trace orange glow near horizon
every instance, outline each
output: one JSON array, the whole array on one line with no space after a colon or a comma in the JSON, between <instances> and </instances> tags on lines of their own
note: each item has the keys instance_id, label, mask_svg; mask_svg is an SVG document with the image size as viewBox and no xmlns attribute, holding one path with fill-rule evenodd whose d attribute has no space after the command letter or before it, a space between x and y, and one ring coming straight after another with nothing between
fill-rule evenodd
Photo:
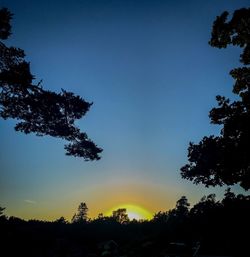
<instances>
[{"instance_id":1,"label":"orange glow near horizon","mask_svg":"<svg viewBox=\"0 0 250 257\"><path fill-rule=\"evenodd\" d=\"M153 218L153 214L149 212L149 211L144 208L140 206L129 204L123 204L116 206L112 208L103 215L107 216L111 216L113 211L117 210L118 209L126 209L128 216L130 220L136 219L137 220L149 220Z\"/></svg>"},{"instance_id":2,"label":"orange glow near horizon","mask_svg":"<svg viewBox=\"0 0 250 257\"><path fill-rule=\"evenodd\" d=\"M167 188L158 184L148 183L143 183L134 179L134 182L123 180L122 182L118 180L112 180L107 183L100 184L95 186L81 188L76 186L73 188L61 187L62 189L51 194L49 200L39 199L25 200L17 202L12 206L6 206L6 215L11 216L16 216L26 220L35 219L53 221L63 216L70 222L78 207L81 202L85 202L89 208L88 217L95 220L101 212L106 216L110 216L114 210L121 208L125 208L130 219L131 220L135 219L137 220L144 219L149 220L153 218L153 215L159 211L165 211L175 206L175 202L176 200L174 188L168 186ZM63 190L67 190L67 194L64 194L64 197L58 199L58 195L62 195Z\"/></svg>"},{"instance_id":3,"label":"orange glow near horizon","mask_svg":"<svg viewBox=\"0 0 250 257\"><path fill-rule=\"evenodd\" d=\"M159 211L165 211L173 207L174 207L176 199L174 197L175 191L174 193L175 188L167 187L162 187L158 184L148 183L143 183L140 181L136 181L136 178L133 182L124 180L122 181L113 180L108 183L93 188L88 192L89 198L85 200L89 209L89 218L95 218L101 213L106 216L110 216L114 210L121 208L125 208L130 219L152 219L153 215ZM77 202L74 198L75 204L75 210L78 203L82 200L80 198Z\"/></svg>"}]
</instances>

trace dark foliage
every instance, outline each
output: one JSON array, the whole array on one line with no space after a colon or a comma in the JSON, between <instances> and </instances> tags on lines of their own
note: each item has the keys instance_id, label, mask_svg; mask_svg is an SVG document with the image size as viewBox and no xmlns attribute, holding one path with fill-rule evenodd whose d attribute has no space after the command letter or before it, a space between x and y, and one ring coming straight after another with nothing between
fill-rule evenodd
<instances>
[{"instance_id":1,"label":"dark foliage","mask_svg":"<svg viewBox=\"0 0 250 257\"><path fill-rule=\"evenodd\" d=\"M116 221L122 224L124 224L128 222L129 222L128 214L126 213L126 209L122 208L114 211L113 210L112 218Z\"/></svg>"},{"instance_id":2,"label":"dark foliage","mask_svg":"<svg viewBox=\"0 0 250 257\"><path fill-rule=\"evenodd\" d=\"M15 47L8 47L2 42L0 42L0 117L7 119L11 118L18 120L14 130L26 133L34 133L39 136L47 135L64 139L70 142L65 147L66 155L82 157L86 160L99 160L102 149L97 147L88 137L86 133L82 132L74 124L75 120L82 118L88 111L92 103L88 103L80 97L71 92L68 92L62 89L62 93L58 93L43 89L40 83L33 85L34 76L30 73L30 64L24 60L25 54L23 50ZM10 12L5 8L0 9L0 39L7 39L11 33L10 21L12 16Z\"/></svg>"},{"instance_id":3,"label":"dark foliage","mask_svg":"<svg viewBox=\"0 0 250 257\"><path fill-rule=\"evenodd\" d=\"M72 222L73 223L83 223L87 222L88 218L88 208L86 204L87 203L80 203L79 207L78 208L77 213L73 215Z\"/></svg>"},{"instance_id":4,"label":"dark foliage","mask_svg":"<svg viewBox=\"0 0 250 257\"><path fill-rule=\"evenodd\" d=\"M40 221L36 220L25 221L15 217L4 218L0 218L0 238L2 245L1 249L5 254L5 256L46 256L50 257L55 256L86 256L90 257L109 256L117 257L121 256L134 257L139 257L143 256L150 257L154 256L157 257L169 256L169 254L176 254L171 256L193 256L197 248L200 255L222 255L239 257L246 256L249 251L248 236L250 225L249 219L250 213L250 196L236 195L227 189L223 201L216 201L215 195L211 195L205 196L189 210L189 205L186 197L182 197L177 203L174 209L156 214L154 218L150 221L118 221L112 217L105 217L101 214L97 219L80 222L67 223L63 217L53 222ZM121 212L126 215L126 210Z\"/></svg>"},{"instance_id":5,"label":"dark foliage","mask_svg":"<svg viewBox=\"0 0 250 257\"><path fill-rule=\"evenodd\" d=\"M189 163L181 168L181 174L183 178L188 179L196 183L202 183L207 186L224 185L231 185L238 184L246 190L250 189L250 92L250 69L248 66L250 63L250 8L246 9L235 10L231 20L227 22L228 13L225 12L215 20L212 32L212 37L209 43L212 47L224 48L231 44L243 48L243 52L241 55L240 60L244 66L242 67L233 69L230 73L235 80L233 91L234 94L238 95L239 100L231 102L223 96L217 96L218 107L211 110L209 116L213 124L222 125L221 136L214 136L204 137L198 144L190 143L188 150L188 159Z\"/></svg>"},{"instance_id":6,"label":"dark foliage","mask_svg":"<svg viewBox=\"0 0 250 257\"><path fill-rule=\"evenodd\" d=\"M0 206L0 217L3 216L3 215L5 208L4 208Z\"/></svg>"}]
</instances>

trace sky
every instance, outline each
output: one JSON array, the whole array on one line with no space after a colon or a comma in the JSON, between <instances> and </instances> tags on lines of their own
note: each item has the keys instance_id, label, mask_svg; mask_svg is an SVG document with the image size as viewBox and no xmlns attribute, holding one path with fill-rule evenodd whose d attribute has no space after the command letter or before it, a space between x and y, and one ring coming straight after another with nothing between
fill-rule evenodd
<instances>
[{"instance_id":1,"label":"sky","mask_svg":"<svg viewBox=\"0 0 250 257\"><path fill-rule=\"evenodd\" d=\"M100 147L104 149L101 161L87 162L80 158L65 156L63 140L50 137L37 137L33 135L26 135L14 131L15 120L0 121L0 206L6 207L6 215L28 219L53 220L63 216L70 220L81 201L87 203L90 217L95 217L100 213L106 213L118 206L135 206L152 214L174 208L176 201L184 194L192 205L198 202L202 196L215 192L220 200L226 188L206 188L202 185L196 185L180 177L180 168L187 163L187 149L190 141L198 143L203 136L219 133L220 128L209 123L208 111L216 105L215 96L219 94L233 98L231 91L233 82L228 72L239 65L240 48L218 49L208 46L212 25L215 17L226 10L230 12L249 5L249 1L238 0L180 1L103 0L37 1L0 0L0 6L8 7L14 15L12 22L12 36L5 44L24 49L37 83L42 79L44 88L59 92L61 88L74 92L93 104L89 112L76 124ZM235 190L240 192L239 188L235 186Z\"/></svg>"}]
</instances>

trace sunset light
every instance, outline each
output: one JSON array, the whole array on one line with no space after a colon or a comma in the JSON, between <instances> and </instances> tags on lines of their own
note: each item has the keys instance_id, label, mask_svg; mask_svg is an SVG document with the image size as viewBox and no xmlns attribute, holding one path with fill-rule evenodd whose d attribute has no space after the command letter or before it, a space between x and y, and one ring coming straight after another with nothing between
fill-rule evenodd
<instances>
[{"instance_id":1,"label":"sunset light","mask_svg":"<svg viewBox=\"0 0 250 257\"><path fill-rule=\"evenodd\" d=\"M152 219L153 215L152 213L151 213L147 210L142 207L134 205L128 204L122 204L117 206L116 206L111 209L105 213L105 215L110 216L112 215L112 212L118 209L126 209L128 216L130 220L136 219L137 220L148 220Z\"/></svg>"}]
</instances>

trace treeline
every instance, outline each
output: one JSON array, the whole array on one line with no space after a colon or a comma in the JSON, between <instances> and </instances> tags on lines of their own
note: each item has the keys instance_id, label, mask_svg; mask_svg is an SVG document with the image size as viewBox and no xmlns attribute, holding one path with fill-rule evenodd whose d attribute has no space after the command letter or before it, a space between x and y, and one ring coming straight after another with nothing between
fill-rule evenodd
<instances>
[{"instance_id":1,"label":"treeline","mask_svg":"<svg viewBox=\"0 0 250 257\"><path fill-rule=\"evenodd\" d=\"M244 256L250 250L248 244L249 239L248 234L250 226L249 218L250 216L250 196L236 195L229 190L227 190L224 197L221 201L217 201L214 194L205 196L196 204L191 208L185 195L177 201L175 208L165 212L159 212L155 214L152 220L143 220L139 221L135 220L129 220L125 209L121 209L114 211L112 216L108 217L101 215L94 219L88 219L86 210L87 205L82 203L79 207L71 222L67 221L62 217L52 222L35 220L26 221L15 217L7 217L3 215L3 207L1 210L1 240L3 247L9 254L8 256L22 255L27 256L124 256L132 257L147 256L167 256L171 243L184 244L190 248L199 242L200 246L199 252L205 254L227 255L234 256Z\"/></svg>"}]
</instances>

